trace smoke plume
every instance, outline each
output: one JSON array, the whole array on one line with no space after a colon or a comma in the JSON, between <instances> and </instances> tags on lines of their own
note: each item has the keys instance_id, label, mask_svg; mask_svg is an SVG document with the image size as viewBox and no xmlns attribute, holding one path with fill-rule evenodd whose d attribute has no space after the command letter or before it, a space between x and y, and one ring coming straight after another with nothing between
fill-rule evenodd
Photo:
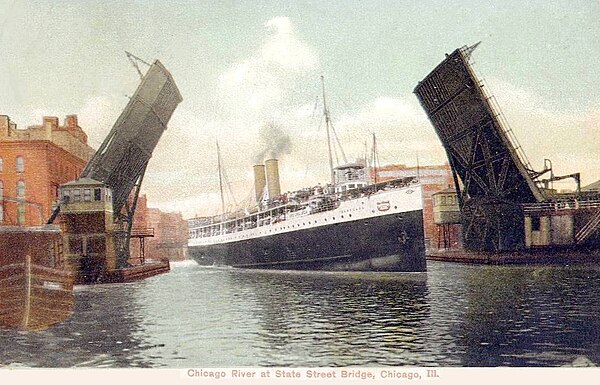
<instances>
[{"instance_id":1,"label":"smoke plume","mask_svg":"<svg viewBox=\"0 0 600 385\"><path fill-rule=\"evenodd\" d=\"M260 150L254 158L254 163L262 163L264 160L269 159L277 158L284 154L288 154L291 152L292 146L291 140L288 134L284 132L282 128L274 122L266 123L260 128L259 135L259 145Z\"/></svg>"}]
</instances>

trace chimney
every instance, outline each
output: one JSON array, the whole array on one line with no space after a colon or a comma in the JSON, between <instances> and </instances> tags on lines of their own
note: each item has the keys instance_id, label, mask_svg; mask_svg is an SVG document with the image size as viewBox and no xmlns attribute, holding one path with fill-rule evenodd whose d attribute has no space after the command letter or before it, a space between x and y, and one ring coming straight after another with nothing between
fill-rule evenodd
<instances>
[{"instance_id":1,"label":"chimney","mask_svg":"<svg viewBox=\"0 0 600 385\"><path fill-rule=\"evenodd\" d=\"M65 126L70 128L74 128L78 126L78 119L77 115L67 115L65 121Z\"/></svg>"},{"instance_id":2,"label":"chimney","mask_svg":"<svg viewBox=\"0 0 600 385\"><path fill-rule=\"evenodd\" d=\"M3 136L7 136L9 135L10 125L11 122L9 117L6 115L0 115L0 132Z\"/></svg>"},{"instance_id":3,"label":"chimney","mask_svg":"<svg viewBox=\"0 0 600 385\"><path fill-rule=\"evenodd\" d=\"M255 192L256 204L260 203L266 183L265 166L261 164L262 165L253 165L254 174L255 188Z\"/></svg>"},{"instance_id":4,"label":"chimney","mask_svg":"<svg viewBox=\"0 0 600 385\"><path fill-rule=\"evenodd\" d=\"M277 159L270 159L265 161L266 175L267 183L267 187L270 200L271 199L280 195L281 193L279 176L278 163Z\"/></svg>"},{"instance_id":5,"label":"chimney","mask_svg":"<svg viewBox=\"0 0 600 385\"><path fill-rule=\"evenodd\" d=\"M57 128L59 124L59 121L57 117L45 116L43 118L43 126L45 129L49 129L53 130Z\"/></svg>"}]
</instances>

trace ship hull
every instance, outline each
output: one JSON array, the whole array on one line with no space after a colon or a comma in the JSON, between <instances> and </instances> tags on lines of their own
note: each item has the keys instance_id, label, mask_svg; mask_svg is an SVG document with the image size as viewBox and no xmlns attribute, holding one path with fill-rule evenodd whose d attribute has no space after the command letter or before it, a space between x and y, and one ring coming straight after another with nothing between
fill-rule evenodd
<instances>
[{"instance_id":1,"label":"ship hull","mask_svg":"<svg viewBox=\"0 0 600 385\"><path fill-rule=\"evenodd\" d=\"M399 213L394 213L304 229L231 242L214 244L192 246L188 249L191 257L201 264L214 264L242 268L296 270L420 272L426 270L426 266L423 230L422 209Z\"/></svg>"}]
</instances>

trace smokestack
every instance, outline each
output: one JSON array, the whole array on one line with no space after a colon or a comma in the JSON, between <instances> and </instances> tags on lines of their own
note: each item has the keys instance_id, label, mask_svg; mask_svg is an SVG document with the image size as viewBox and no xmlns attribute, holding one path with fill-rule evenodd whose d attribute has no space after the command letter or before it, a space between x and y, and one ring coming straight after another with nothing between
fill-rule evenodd
<instances>
[{"instance_id":1,"label":"smokestack","mask_svg":"<svg viewBox=\"0 0 600 385\"><path fill-rule=\"evenodd\" d=\"M273 198L280 195L281 193L279 177L278 163L277 159L270 159L265 161L266 172L267 186L268 190L269 198Z\"/></svg>"},{"instance_id":2,"label":"smokestack","mask_svg":"<svg viewBox=\"0 0 600 385\"><path fill-rule=\"evenodd\" d=\"M262 196L266 183L265 166L261 164L253 166L254 174L255 188L255 192L256 204L260 203Z\"/></svg>"},{"instance_id":3,"label":"smokestack","mask_svg":"<svg viewBox=\"0 0 600 385\"><path fill-rule=\"evenodd\" d=\"M43 125L45 129L51 130L55 130L59 125L59 121L58 117L47 116L43 116Z\"/></svg>"},{"instance_id":4,"label":"smokestack","mask_svg":"<svg viewBox=\"0 0 600 385\"><path fill-rule=\"evenodd\" d=\"M76 115L67 115L65 121L65 126L74 128L78 126L78 116Z\"/></svg>"}]
</instances>

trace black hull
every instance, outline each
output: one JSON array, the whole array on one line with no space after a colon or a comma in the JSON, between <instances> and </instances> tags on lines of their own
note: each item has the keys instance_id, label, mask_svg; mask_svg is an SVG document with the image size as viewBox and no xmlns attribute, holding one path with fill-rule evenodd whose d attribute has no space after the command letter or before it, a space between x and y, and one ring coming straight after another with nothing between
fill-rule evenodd
<instances>
[{"instance_id":1,"label":"black hull","mask_svg":"<svg viewBox=\"0 0 600 385\"><path fill-rule=\"evenodd\" d=\"M295 270L421 272L426 270L422 209L398 214L392 214L347 222L333 224L227 243L189 247L190 256L200 264L214 264L243 268Z\"/></svg>"}]
</instances>

